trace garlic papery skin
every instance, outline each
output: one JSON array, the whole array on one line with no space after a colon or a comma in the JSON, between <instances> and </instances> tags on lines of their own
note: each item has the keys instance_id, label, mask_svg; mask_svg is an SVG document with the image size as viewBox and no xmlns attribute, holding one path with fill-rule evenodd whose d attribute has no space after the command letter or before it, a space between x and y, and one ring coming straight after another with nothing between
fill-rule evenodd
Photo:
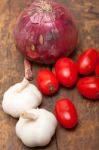
<instances>
[{"instance_id":1,"label":"garlic papery skin","mask_svg":"<svg viewBox=\"0 0 99 150\"><path fill-rule=\"evenodd\" d=\"M22 113L19 120L16 125L16 133L19 138L24 144L25 145L29 147L45 146L46 145L49 143L52 137L55 133L55 132L57 125L57 121L54 115L50 112L44 109L40 109L36 108L38 109L32 109L28 111Z\"/></svg>"},{"instance_id":2,"label":"garlic papery skin","mask_svg":"<svg viewBox=\"0 0 99 150\"><path fill-rule=\"evenodd\" d=\"M24 78L22 82L16 84L10 87L4 94L2 105L4 112L5 112L13 117L17 118L20 117L20 113L22 113L24 111L34 108L36 108L41 104L42 100L42 96L40 92L37 88L37 87L32 84L26 79Z\"/></svg>"}]
</instances>

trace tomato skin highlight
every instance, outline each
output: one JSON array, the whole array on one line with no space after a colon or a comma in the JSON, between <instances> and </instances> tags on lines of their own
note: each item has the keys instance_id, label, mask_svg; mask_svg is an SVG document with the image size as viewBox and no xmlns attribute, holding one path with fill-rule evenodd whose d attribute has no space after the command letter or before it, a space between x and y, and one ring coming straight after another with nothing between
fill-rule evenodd
<instances>
[{"instance_id":1,"label":"tomato skin highlight","mask_svg":"<svg viewBox=\"0 0 99 150\"><path fill-rule=\"evenodd\" d=\"M99 99L99 78L98 78L94 76L89 76L91 77L86 77L79 80L77 84L77 87L80 93L85 97L89 99L90 99L94 100Z\"/></svg>"},{"instance_id":2,"label":"tomato skin highlight","mask_svg":"<svg viewBox=\"0 0 99 150\"><path fill-rule=\"evenodd\" d=\"M38 87L43 94L47 95L51 95L57 92L59 87L59 83L55 75L48 69L41 69L38 74L37 77L37 81Z\"/></svg>"},{"instance_id":3,"label":"tomato skin highlight","mask_svg":"<svg viewBox=\"0 0 99 150\"><path fill-rule=\"evenodd\" d=\"M66 87L72 87L76 82L78 77L78 73L76 64L74 63L72 59L64 57L65 58L61 58L56 62L55 67L55 72L58 79L61 84Z\"/></svg>"},{"instance_id":4,"label":"tomato skin highlight","mask_svg":"<svg viewBox=\"0 0 99 150\"><path fill-rule=\"evenodd\" d=\"M93 48L90 48L88 49L80 55L77 61L78 71L81 75L88 75L94 72L94 71L99 60L99 54L97 50Z\"/></svg>"},{"instance_id":5,"label":"tomato skin highlight","mask_svg":"<svg viewBox=\"0 0 99 150\"><path fill-rule=\"evenodd\" d=\"M78 121L78 115L74 105L69 99L64 98L59 100L58 100L55 105L55 114L57 119L62 126L68 129L74 128L76 125Z\"/></svg>"}]
</instances>

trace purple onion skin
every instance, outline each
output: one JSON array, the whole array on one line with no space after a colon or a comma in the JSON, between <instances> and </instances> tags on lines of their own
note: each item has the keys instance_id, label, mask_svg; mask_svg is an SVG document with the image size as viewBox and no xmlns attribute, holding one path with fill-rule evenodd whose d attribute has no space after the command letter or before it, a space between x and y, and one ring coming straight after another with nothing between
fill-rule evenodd
<instances>
[{"instance_id":1,"label":"purple onion skin","mask_svg":"<svg viewBox=\"0 0 99 150\"><path fill-rule=\"evenodd\" d=\"M68 9L63 6L59 3L51 0L49 1L50 2L46 1L35 0L31 5L29 8L25 9L24 10L19 17L15 26L14 31L14 35L15 43L17 48L28 60L33 61L38 63L49 64L53 64L59 58L63 56L67 56L71 54L75 49L77 45L78 37L78 33L75 22L71 14L68 10Z\"/></svg>"}]
</instances>

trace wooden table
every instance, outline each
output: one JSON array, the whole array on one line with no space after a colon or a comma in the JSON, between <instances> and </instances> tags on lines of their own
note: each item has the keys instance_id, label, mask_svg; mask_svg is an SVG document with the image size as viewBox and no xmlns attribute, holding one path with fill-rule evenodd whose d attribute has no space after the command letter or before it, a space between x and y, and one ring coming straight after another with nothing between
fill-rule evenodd
<instances>
[{"instance_id":1,"label":"wooden table","mask_svg":"<svg viewBox=\"0 0 99 150\"><path fill-rule=\"evenodd\" d=\"M43 102L41 106L50 111L53 111L54 105L57 99L64 97L70 98L76 106L79 116L79 121L78 126L74 129L69 131L63 128L59 125L58 126L56 134L53 138L51 142L48 146L41 148L32 148L32 150L89 150L99 150L99 101L95 102L89 101L83 98L79 93L75 87L70 90L66 89L67 88L60 87L58 94L51 97L47 97L43 96ZM13 33L13 27L15 23L16 19L19 14L27 4L33 0L0 0L0 103L1 105L4 91L8 89L9 87L17 82L21 81L24 75L23 58L21 54L16 50L14 43L13 36L12 31ZM76 16L79 30L79 43L77 51L72 56L75 61L79 54L84 50L89 47L94 47L99 48L99 0L61 0L74 14ZM29 150L29 148L25 147L16 136L15 131L15 125L17 120L12 118L3 112L0 104L0 149L1 150ZM45 66L33 65L34 74L35 78L39 69L45 67ZM34 80L33 83L36 84L36 80Z\"/></svg>"}]
</instances>

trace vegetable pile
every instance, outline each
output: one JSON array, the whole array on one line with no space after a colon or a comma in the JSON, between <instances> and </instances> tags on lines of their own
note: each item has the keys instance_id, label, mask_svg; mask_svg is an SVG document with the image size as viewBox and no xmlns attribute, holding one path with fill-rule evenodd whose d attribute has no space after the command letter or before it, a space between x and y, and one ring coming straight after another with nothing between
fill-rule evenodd
<instances>
[{"instance_id":1,"label":"vegetable pile","mask_svg":"<svg viewBox=\"0 0 99 150\"><path fill-rule=\"evenodd\" d=\"M78 32L73 17L67 8L66 8L61 4L53 0L34 0L30 7L24 10L21 14L17 21L14 31L15 44L19 51L21 51L24 56L30 60L33 61L40 63L51 64L55 62L58 58L63 56L66 55L68 56L70 54L75 50L77 43L78 36Z\"/></svg>"},{"instance_id":2,"label":"vegetable pile","mask_svg":"<svg viewBox=\"0 0 99 150\"><path fill-rule=\"evenodd\" d=\"M30 147L43 146L47 145L50 141L55 132L57 125L57 121L55 116L50 112L44 109L40 109L37 107L41 104L42 100L42 96L40 92L37 87L30 83L29 82L28 80L24 78L22 82L16 84L9 88L4 94L2 105L4 112L5 112L15 118L19 118L18 122L17 122L15 130L17 135L25 145Z\"/></svg>"},{"instance_id":3,"label":"vegetable pile","mask_svg":"<svg viewBox=\"0 0 99 150\"><path fill-rule=\"evenodd\" d=\"M77 83L77 86L78 90L81 94L83 96L86 98L93 100L98 100L99 98L99 54L98 50L91 48L89 48L80 55L76 63L71 59L66 57L60 58L56 63L54 68L54 72L48 71L48 69L41 69L38 74L37 77L38 88L39 88L42 93L46 95L51 95L57 92L59 88L55 88L55 81L60 82L56 84L58 85L60 84L66 88L70 88L69 89ZM72 128L76 126L78 121L78 117L76 109L72 102L68 98L64 98L58 100L55 105L55 114L58 120L62 126L68 129ZM85 76L84 77L78 80L78 76L79 74L83 76ZM53 86L54 92L51 91L53 90L49 87L49 83L50 83L52 88ZM47 78L50 76L51 78ZM54 75L54 79L53 77ZM49 94L48 93L49 90Z\"/></svg>"},{"instance_id":4,"label":"vegetable pile","mask_svg":"<svg viewBox=\"0 0 99 150\"><path fill-rule=\"evenodd\" d=\"M77 87L80 93L85 97L89 99L90 99L94 100L99 99L99 54L98 50L92 48L88 48L90 49L85 50L79 57L77 61L77 63L75 63L72 59L65 57L58 59L56 63L54 68L55 72L56 73L54 73L49 70L49 73L47 68L39 71L41 72L46 72L47 70L47 74L43 73L43 74L38 73L37 78L38 88L39 86L40 91L46 95L47 95L47 90L46 92L45 88L50 91L49 95L51 95L57 92L58 90L58 88L55 89L55 80L56 81L60 83L62 85L67 88L70 88L76 84L76 81L77 83ZM51 92L51 90L48 84L49 82L50 84L51 80L53 80L53 83L51 83L51 86L54 87L54 92ZM85 77L79 79L78 83L77 80L78 80L78 74L79 74ZM49 79L48 76L50 76L50 74L53 74L54 78ZM38 80L39 77L40 79L44 78L44 80ZM46 86L43 82L47 83ZM40 88L40 86L42 87L44 88ZM45 93L43 92L44 90L45 92ZM40 78L39 76L40 74ZM88 76L86 77L84 76ZM57 84L58 86L58 83Z\"/></svg>"},{"instance_id":5,"label":"vegetable pile","mask_svg":"<svg viewBox=\"0 0 99 150\"><path fill-rule=\"evenodd\" d=\"M47 145L50 141L55 132L57 125L57 120L61 125L67 129L73 128L77 125L78 121L78 114L76 109L73 103L67 98L62 98L56 101L54 109L54 114L44 109L38 108L42 101L42 96L41 92L47 96L51 96L58 92L60 85L70 89L72 87L77 83L77 88L81 95L89 99L94 100L99 99L99 54L98 50L92 48L88 49L80 55L76 63L70 58L64 57L62 56L67 56L76 49L77 43L78 33L76 27L75 22L70 12L60 4L55 1L51 0L34 0L30 7L24 10L19 17L14 30L14 35L16 47L19 49L26 58L24 62L25 68L25 76L22 82L16 84L9 88L4 94L2 105L4 112L5 112L15 118L19 118L15 129L18 137L25 145L30 147L43 146ZM50 64L55 63L54 72L49 69L41 69L37 75L37 82L38 88L34 85L27 81L33 77L31 65L28 60L30 60L39 63ZM84 77L78 80L79 74Z\"/></svg>"}]
</instances>

